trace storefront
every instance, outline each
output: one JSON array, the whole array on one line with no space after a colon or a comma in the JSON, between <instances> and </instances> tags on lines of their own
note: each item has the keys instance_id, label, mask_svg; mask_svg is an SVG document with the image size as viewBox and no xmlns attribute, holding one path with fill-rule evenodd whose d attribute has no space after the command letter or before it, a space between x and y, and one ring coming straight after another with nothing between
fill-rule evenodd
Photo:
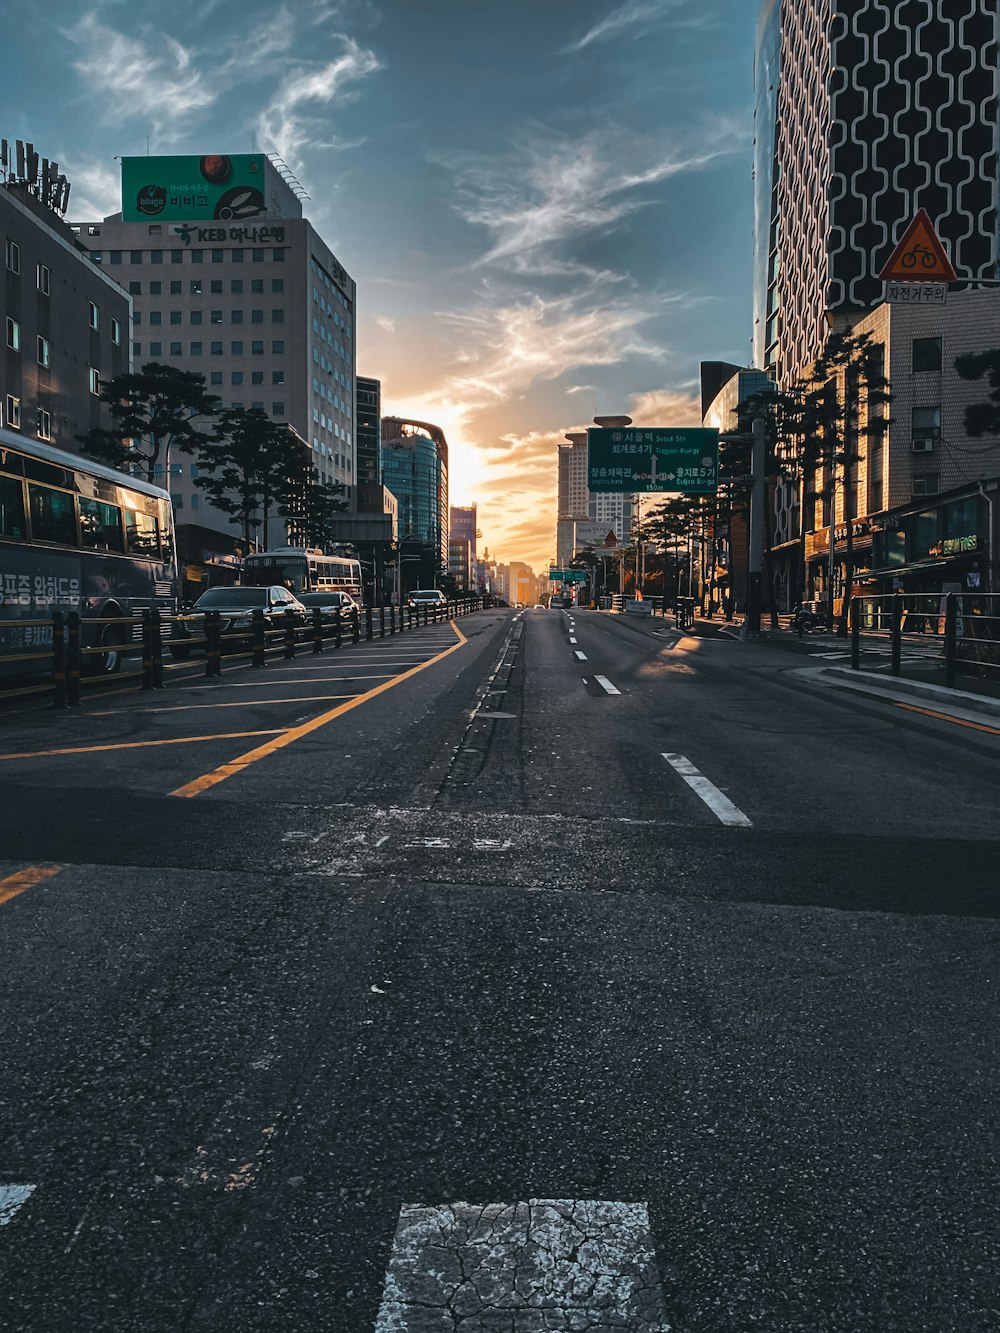
<instances>
[{"instance_id":1,"label":"storefront","mask_svg":"<svg viewBox=\"0 0 1000 1333\"><path fill-rule=\"evenodd\" d=\"M995 527L992 511L997 501L998 478L979 485L965 487L888 511L872 519L873 535L872 592L937 593L945 591L992 591L995 583L991 566L995 567L996 553L989 550Z\"/></svg>"}]
</instances>

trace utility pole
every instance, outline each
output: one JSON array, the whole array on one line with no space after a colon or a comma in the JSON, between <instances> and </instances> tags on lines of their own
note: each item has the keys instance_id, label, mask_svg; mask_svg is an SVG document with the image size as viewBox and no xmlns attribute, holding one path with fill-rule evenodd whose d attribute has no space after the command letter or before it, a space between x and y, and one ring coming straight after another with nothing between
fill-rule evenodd
<instances>
[{"instance_id":1,"label":"utility pole","mask_svg":"<svg viewBox=\"0 0 1000 1333\"><path fill-rule=\"evenodd\" d=\"M752 421L752 482L750 514L747 609L744 633L748 637L755 637L760 634L763 582L763 558L767 479L766 472L766 422L759 416Z\"/></svg>"}]
</instances>

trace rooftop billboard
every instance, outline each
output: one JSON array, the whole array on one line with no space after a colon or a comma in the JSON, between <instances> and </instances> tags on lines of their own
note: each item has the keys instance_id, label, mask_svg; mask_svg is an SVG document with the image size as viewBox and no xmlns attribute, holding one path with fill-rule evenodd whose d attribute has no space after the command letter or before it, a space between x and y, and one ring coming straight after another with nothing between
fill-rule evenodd
<instances>
[{"instance_id":1,"label":"rooftop billboard","mask_svg":"<svg viewBox=\"0 0 1000 1333\"><path fill-rule=\"evenodd\" d=\"M265 157L262 153L240 155L122 157L122 218L127 222L153 220L195 222L204 221L239 221L265 212Z\"/></svg>"}]
</instances>

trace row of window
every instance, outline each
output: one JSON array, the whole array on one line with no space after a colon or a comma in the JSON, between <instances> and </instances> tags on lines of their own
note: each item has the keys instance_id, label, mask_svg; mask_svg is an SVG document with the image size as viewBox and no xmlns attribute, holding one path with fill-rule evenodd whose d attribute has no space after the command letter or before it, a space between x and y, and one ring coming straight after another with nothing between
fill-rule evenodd
<instances>
[{"instance_id":1,"label":"row of window","mask_svg":"<svg viewBox=\"0 0 1000 1333\"><path fill-rule=\"evenodd\" d=\"M204 295L204 283L202 279L194 279L189 282L189 292L193 295ZM164 283L160 281L152 281L146 284L149 295L163 295ZM252 293L263 293L265 289L264 279L250 279L248 290ZM243 294L245 287L244 279L231 279L229 291L233 294ZM183 290L183 281L173 280L166 284L170 295L180 295ZM209 282L209 291L213 294L222 294L224 290L224 283L222 279L214 279ZM272 278L270 284L271 293L284 293L284 278ZM131 295L142 295L142 281L134 280L128 282L128 290Z\"/></svg>"},{"instance_id":2,"label":"row of window","mask_svg":"<svg viewBox=\"0 0 1000 1333\"><path fill-rule=\"evenodd\" d=\"M159 558L161 551L161 537L157 517L88 497L79 496L38 483L0 474L0 536L18 540L41 542Z\"/></svg>"},{"instance_id":3,"label":"row of window","mask_svg":"<svg viewBox=\"0 0 1000 1333\"><path fill-rule=\"evenodd\" d=\"M4 422L9 428L21 430L22 426L22 406L20 397L8 394L5 398L4 405ZM39 438L45 440L51 439L51 414L47 409L38 408L36 414L36 433Z\"/></svg>"},{"instance_id":4,"label":"row of window","mask_svg":"<svg viewBox=\"0 0 1000 1333\"><path fill-rule=\"evenodd\" d=\"M5 241L5 258L7 271L19 276L21 271L20 252L20 246L8 236ZM38 262L36 266L36 287L39 293L50 296L51 276L50 269L45 264Z\"/></svg>"},{"instance_id":5,"label":"row of window","mask_svg":"<svg viewBox=\"0 0 1000 1333\"><path fill-rule=\"evenodd\" d=\"M193 341L188 346L188 355L195 357L204 355L204 344L200 341ZM155 357L163 354L163 343L155 340L148 343L148 356ZM245 354L245 343L241 340L235 340L230 343L230 355L241 356ZM212 341L209 345L209 355L225 355L223 341ZM271 354L277 355L285 354L285 340L271 340ZM250 355L264 355L265 346L263 341L253 340L250 344ZM169 342L169 356L181 356L185 354L182 342ZM143 356L141 341L134 341L132 347L134 357Z\"/></svg>"},{"instance_id":6,"label":"row of window","mask_svg":"<svg viewBox=\"0 0 1000 1333\"><path fill-rule=\"evenodd\" d=\"M209 254L213 263L226 262L226 251L222 249L211 250L174 248L169 250L155 249L147 251L139 249L127 250L111 250L107 252L109 265L119 265L125 263L137 265L147 262L151 264L163 264L165 254L169 254L169 262L173 264L183 264L185 254L189 255L191 263L205 263L205 253ZM253 262L263 262L269 253L274 262L283 262L286 257L286 249L281 246L268 250L257 248L250 250L236 248L229 251L230 262L238 263L247 262L245 255ZM98 264L103 264L104 252L95 250L90 252L91 259Z\"/></svg>"},{"instance_id":7,"label":"row of window","mask_svg":"<svg viewBox=\"0 0 1000 1333\"><path fill-rule=\"evenodd\" d=\"M350 314L352 307L351 302L323 266L312 256L310 260L310 269L322 283L326 290L332 294L335 301ZM346 273L344 277L346 281Z\"/></svg>"},{"instance_id":8,"label":"row of window","mask_svg":"<svg viewBox=\"0 0 1000 1333\"><path fill-rule=\"evenodd\" d=\"M20 352L22 344L22 334L20 322L8 316L6 320L6 346L12 350ZM38 334L36 341L37 361L39 365L48 368L51 364L51 345L48 339ZM121 346L121 325L117 319L112 319L112 343L117 346ZM93 303L89 303L93 311L98 309ZM92 322L91 328L99 327Z\"/></svg>"},{"instance_id":9,"label":"row of window","mask_svg":"<svg viewBox=\"0 0 1000 1333\"><path fill-rule=\"evenodd\" d=\"M249 311L251 324L264 324L266 312L262 309L253 309ZM148 322L153 326L163 324L163 312L159 310L148 311ZM193 325L202 325L204 312L198 308L189 312L189 322ZM245 312L241 309L230 310L230 323L243 325ZM271 310L271 322L283 324L285 320L285 312L283 308L276 308ZM170 325L179 325L183 323L183 312L179 310L168 311ZM220 310L210 310L209 324L222 324L224 320L224 312ZM137 325L143 322L143 313L137 310L133 316L133 323Z\"/></svg>"}]
</instances>

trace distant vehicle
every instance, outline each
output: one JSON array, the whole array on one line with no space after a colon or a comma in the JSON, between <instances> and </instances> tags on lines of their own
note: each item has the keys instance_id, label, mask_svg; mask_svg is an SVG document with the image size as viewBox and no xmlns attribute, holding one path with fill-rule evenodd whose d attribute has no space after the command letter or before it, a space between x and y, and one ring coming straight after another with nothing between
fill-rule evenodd
<instances>
[{"instance_id":1,"label":"distant vehicle","mask_svg":"<svg viewBox=\"0 0 1000 1333\"><path fill-rule=\"evenodd\" d=\"M143 610L156 608L166 617L177 610L178 578L171 504L168 492L141 480L9 430L0 430L0 676L49 669L51 660L4 662L4 657L43 652L52 645L52 625L20 623L49 620L55 610L81 615L83 648L102 648L101 654L85 654L83 671L110 674L119 670L126 643L141 641L141 626L134 618ZM122 624L89 622L122 618Z\"/></svg>"},{"instance_id":2,"label":"distant vehicle","mask_svg":"<svg viewBox=\"0 0 1000 1333\"><path fill-rule=\"evenodd\" d=\"M244 561L241 582L243 586L266 586L277 584L284 586L296 595L308 592L340 590L346 592L361 606L363 599L361 564L358 560L342 556L328 556L316 549L297 547L286 547L247 556Z\"/></svg>"},{"instance_id":3,"label":"distant vehicle","mask_svg":"<svg viewBox=\"0 0 1000 1333\"><path fill-rule=\"evenodd\" d=\"M547 608L542 604L535 604L533 609L538 610L544 610Z\"/></svg>"},{"instance_id":4,"label":"distant vehicle","mask_svg":"<svg viewBox=\"0 0 1000 1333\"><path fill-rule=\"evenodd\" d=\"M417 589L408 593L408 602L411 607L429 607L446 605L446 599L444 593L439 589Z\"/></svg>"},{"instance_id":5,"label":"distant vehicle","mask_svg":"<svg viewBox=\"0 0 1000 1333\"><path fill-rule=\"evenodd\" d=\"M228 636L239 636L241 641L250 642L254 610L262 611L266 628L275 628L285 625L284 613L290 610L295 613L295 626L300 627L306 620L306 607L283 586L273 585L268 587L235 587L210 589L198 599L191 611L176 617L172 639L199 639L204 636L206 612L218 612L220 616L220 632ZM189 657L192 645L174 642L171 646L172 657L183 660Z\"/></svg>"},{"instance_id":6,"label":"distant vehicle","mask_svg":"<svg viewBox=\"0 0 1000 1333\"><path fill-rule=\"evenodd\" d=\"M334 590L302 593L298 599L309 613L318 608L323 614L335 614L339 608L344 616L360 610L358 604L350 594L343 591Z\"/></svg>"}]
</instances>

